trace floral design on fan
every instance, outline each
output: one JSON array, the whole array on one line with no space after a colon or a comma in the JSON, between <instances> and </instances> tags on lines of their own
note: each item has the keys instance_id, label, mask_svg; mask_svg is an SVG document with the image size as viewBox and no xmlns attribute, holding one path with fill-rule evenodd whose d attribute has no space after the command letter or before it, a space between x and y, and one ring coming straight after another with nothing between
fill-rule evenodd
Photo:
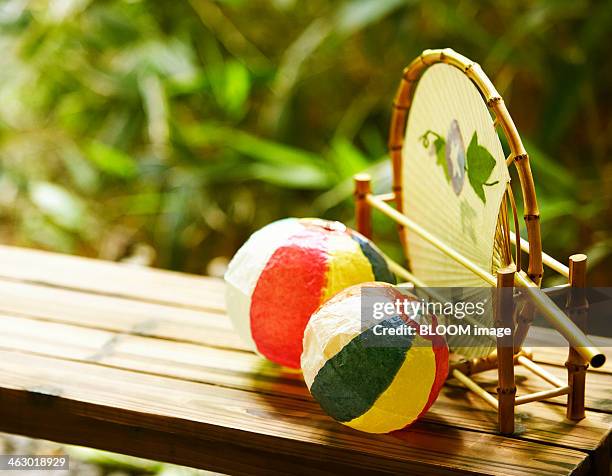
<instances>
[{"instance_id":1,"label":"floral design on fan","mask_svg":"<svg viewBox=\"0 0 612 476\"><path fill-rule=\"evenodd\" d=\"M436 164L443 168L447 181L452 187L458 197L463 189L466 173L471 187L479 198L486 204L486 197L483 187L496 185L499 181L487 182L492 173L496 163L495 159L487 149L478 143L477 131L474 131L466 152L458 121L454 118L450 124L446 139L432 130L428 130L419 138L424 148L429 148L436 158Z\"/></svg>"}]
</instances>

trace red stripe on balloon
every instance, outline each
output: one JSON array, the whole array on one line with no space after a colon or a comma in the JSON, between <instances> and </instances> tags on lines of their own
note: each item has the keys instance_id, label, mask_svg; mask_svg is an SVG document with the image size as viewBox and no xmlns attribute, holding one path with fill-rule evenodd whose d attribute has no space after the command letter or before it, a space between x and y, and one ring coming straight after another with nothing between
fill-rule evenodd
<instances>
[{"instance_id":1,"label":"red stripe on balloon","mask_svg":"<svg viewBox=\"0 0 612 476\"><path fill-rule=\"evenodd\" d=\"M274 252L260 275L251 299L250 317L252 335L259 352L269 359L288 367L299 368L304 330L312 313L319 307L326 282L327 263L326 242L324 234L318 229L306 228L289 239L287 244L280 247Z\"/></svg>"},{"instance_id":2,"label":"red stripe on balloon","mask_svg":"<svg viewBox=\"0 0 612 476\"><path fill-rule=\"evenodd\" d=\"M448 374L449 368L449 350L446 342L443 336L439 335L435 335L430 338L432 342L432 349L434 353L436 366L436 375L430 391L428 401L419 415L419 419L426 412L436 400L441 389L444 384ZM432 325L437 327L437 321L434 315L432 318Z\"/></svg>"}]
</instances>

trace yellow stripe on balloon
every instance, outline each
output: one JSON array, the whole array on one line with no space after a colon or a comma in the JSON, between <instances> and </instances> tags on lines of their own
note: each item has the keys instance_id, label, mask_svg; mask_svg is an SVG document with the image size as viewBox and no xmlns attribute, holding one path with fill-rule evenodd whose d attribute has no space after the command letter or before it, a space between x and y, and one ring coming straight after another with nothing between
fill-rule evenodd
<instances>
[{"instance_id":1,"label":"yellow stripe on balloon","mask_svg":"<svg viewBox=\"0 0 612 476\"><path fill-rule=\"evenodd\" d=\"M346 423L350 427L360 430L375 433L385 433L400 429L404 427L418 417L428 401L436 373L435 355L429 340L417 335L414 339L412 346L407 353L405 360L389 387L380 396L366 413Z\"/></svg>"},{"instance_id":2,"label":"yellow stripe on balloon","mask_svg":"<svg viewBox=\"0 0 612 476\"><path fill-rule=\"evenodd\" d=\"M328 239L328 251L331 256L328 262L328 265L326 286L323 292L323 303L340 291L352 285L368 281L376 281L369 260L364 256L358 243L346 234L333 234Z\"/></svg>"},{"instance_id":3,"label":"yellow stripe on balloon","mask_svg":"<svg viewBox=\"0 0 612 476\"><path fill-rule=\"evenodd\" d=\"M302 366L306 383L311 386L318 372L324 364L338 353L356 336L362 331L360 319L355 319L353 315L353 309L360 308L361 293L357 291L354 295L334 304L335 317L332 321L326 317L320 322L314 323L306 328L303 340L305 349L302 358ZM327 247L329 255L326 284L322 292L322 302L325 302L344 289L359 283L375 280L369 260L363 254L358 243L346 234L332 234L327 239Z\"/></svg>"}]
</instances>

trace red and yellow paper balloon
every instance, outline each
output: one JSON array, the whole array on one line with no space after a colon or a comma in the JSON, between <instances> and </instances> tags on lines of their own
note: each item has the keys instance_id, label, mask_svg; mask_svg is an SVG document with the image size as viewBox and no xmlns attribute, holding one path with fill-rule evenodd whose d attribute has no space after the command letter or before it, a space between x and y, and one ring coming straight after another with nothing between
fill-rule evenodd
<instances>
[{"instance_id":1,"label":"red and yellow paper balloon","mask_svg":"<svg viewBox=\"0 0 612 476\"><path fill-rule=\"evenodd\" d=\"M362 431L374 433L385 433L405 428L426 412L436 399L448 373L448 348L443 337L438 335L421 335L419 325L408 315L401 313L381 320L378 324L386 329L413 326L416 335L381 335L382 331L369 326L362 330L361 311L363 286L382 288L376 294L377 302L394 302L408 297L392 286L381 283L368 283L346 289L322 305L310 319L304 334L304 346L301 362L304 378L312 395L329 415L343 424ZM434 316L428 316L434 329L437 323ZM408 299L419 299L413 296Z\"/></svg>"},{"instance_id":2,"label":"red and yellow paper balloon","mask_svg":"<svg viewBox=\"0 0 612 476\"><path fill-rule=\"evenodd\" d=\"M228 312L238 333L261 354L272 361L288 367L299 368L304 330L312 313L323 303L340 291L355 284L370 281L382 281L394 283L395 279L381 254L374 244L358 233L337 222L315 219L288 218L268 225L253 234L239 250L230 263L225 278L227 285L226 299Z\"/></svg>"}]
</instances>

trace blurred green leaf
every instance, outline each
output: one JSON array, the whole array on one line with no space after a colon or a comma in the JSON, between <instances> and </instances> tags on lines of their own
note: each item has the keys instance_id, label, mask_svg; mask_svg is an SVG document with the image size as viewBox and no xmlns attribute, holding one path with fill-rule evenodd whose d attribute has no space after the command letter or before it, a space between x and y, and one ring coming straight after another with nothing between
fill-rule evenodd
<instances>
[{"instance_id":1,"label":"blurred green leaf","mask_svg":"<svg viewBox=\"0 0 612 476\"><path fill-rule=\"evenodd\" d=\"M341 178L351 177L353 175L362 171L368 166L368 161L361 151L345 138L340 137L334 139L330 153L329 152L330 159L333 163Z\"/></svg>"},{"instance_id":2,"label":"blurred green leaf","mask_svg":"<svg viewBox=\"0 0 612 476\"><path fill-rule=\"evenodd\" d=\"M531 141L524 140L525 147L530 157L530 164L534 173L537 177L538 183L541 183L543 187L555 189L559 192L563 191L565 193L569 192L574 185L575 179L567 168L563 166L560 160L555 160L544 152Z\"/></svg>"},{"instance_id":3,"label":"blurred green leaf","mask_svg":"<svg viewBox=\"0 0 612 476\"><path fill-rule=\"evenodd\" d=\"M226 145L248 156L261 161L273 163L281 165L299 165L320 170L326 170L328 166L319 156L303 150L260 138L255 136L238 131L229 132Z\"/></svg>"},{"instance_id":4,"label":"blurred green leaf","mask_svg":"<svg viewBox=\"0 0 612 476\"><path fill-rule=\"evenodd\" d=\"M282 165L276 164L258 163L248 167L251 177L257 179L283 187L302 189L326 189L329 185L329 176L321 170L305 165Z\"/></svg>"},{"instance_id":5,"label":"blurred green leaf","mask_svg":"<svg viewBox=\"0 0 612 476\"><path fill-rule=\"evenodd\" d=\"M161 470L164 466L162 463L135 457L96 449L69 445L66 448L70 456L85 461L97 464L103 467L138 472L144 471L150 473L155 473Z\"/></svg>"},{"instance_id":6,"label":"blurred green leaf","mask_svg":"<svg viewBox=\"0 0 612 476\"><path fill-rule=\"evenodd\" d=\"M74 230L70 230L58 226L43 213L37 210L31 210L23 209L20 217L21 227L20 232L24 235L20 238L25 245L49 248L64 253L74 253L77 240L75 239Z\"/></svg>"},{"instance_id":7,"label":"blurred green leaf","mask_svg":"<svg viewBox=\"0 0 612 476\"><path fill-rule=\"evenodd\" d=\"M76 187L82 192L93 193L97 190L99 183L99 178L93 166L86 158L82 157L79 151L74 147L70 146L65 148L61 156L62 159L67 171Z\"/></svg>"},{"instance_id":8,"label":"blurred green leaf","mask_svg":"<svg viewBox=\"0 0 612 476\"><path fill-rule=\"evenodd\" d=\"M64 188L54 184L46 182L34 182L29 184L29 195L32 202L45 214L58 224L69 229L76 230L82 227L84 218L86 211L85 206L80 199Z\"/></svg>"},{"instance_id":9,"label":"blurred green leaf","mask_svg":"<svg viewBox=\"0 0 612 476\"><path fill-rule=\"evenodd\" d=\"M125 73L136 71L141 72L152 72L164 77L169 77L183 80L194 76L196 71L193 61L193 54L189 46L177 38L172 38L166 41L159 39L146 39L142 42L139 38L136 43L118 51L112 62L113 69Z\"/></svg>"},{"instance_id":10,"label":"blurred green leaf","mask_svg":"<svg viewBox=\"0 0 612 476\"><path fill-rule=\"evenodd\" d=\"M247 157L270 165L266 166L262 164L248 168L253 172L253 177L274 183L290 185L294 187L301 183L306 188L323 188L329 186L333 177L333 172L329 164L320 157L307 151L302 150L257 137L239 130L234 130L220 126L208 125L190 127L182 132L192 146L223 146L236 151ZM278 167L275 172L272 166Z\"/></svg>"},{"instance_id":11,"label":"blurred green leaf","mask_svg":"<svg viewBox=\"0 0 612 476\"><path fill-rule=\"evenodd\" d=\"M237 61L230 61L225 65L224 98L224 104L229 113L236 115L242 111L249 96L250 88L250 78L248 69Z\"/></svg>"},{"instance_id":12,"label":"blurred green leaf","mask_svg":"<svg viewBox=\"0 0 612 476\"><path fill-rule=\"evenodd\" d=\"M164 87L159 77L153 74L144 74L139 77L139 85L142 96L147 119L147 124L149 139L154 148L156 148L158 153L164 153L162 149L166 147L169 137L168 115L166 95Z\"/></svg>"},{"instance_id":13,"label":"blurred green leaf","mask_svg":"<svg viewBox=\"0 0 612 476\"><path fill-rule=\"evenodd\" d=\"M363 28L368 25L376 22L396 9L407 4L406 0L354 0L344 3L338 10L336 14L336 21L337 33L345 35L349 35Z\"/></svg>"},{"instance_id":14,"label":"blurred green leaf","mask_svg":"<svg viewBox=\"0 0 612 476\"><path fill-rule=\"evenodd\" d=\"M86 155L95 165L100 170L109 175L126 179L133 177L137 174L137 166L132 157L118 150L98 141L91 141L88 145L86 151Z\"/></svg>"}]
</instances>

